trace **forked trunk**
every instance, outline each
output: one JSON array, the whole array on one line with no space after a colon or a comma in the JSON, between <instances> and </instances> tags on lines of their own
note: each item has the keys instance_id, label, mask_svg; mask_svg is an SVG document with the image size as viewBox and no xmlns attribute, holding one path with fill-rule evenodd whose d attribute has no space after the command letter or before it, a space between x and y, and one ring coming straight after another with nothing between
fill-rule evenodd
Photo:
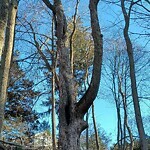
<instances>
[{"instance_id":1,"label":"forked trunk","mask_svg":"<svg viewBox=\"0 0 150 150\"><path fill-rule=\"evenodd\" d=\"M94 52L93 71L92 75L91 82L88 89L83 96L78 102L77 99L77 93L76 95L77 90L74 81L74 79L71 67L70 58L70 50L65 46L67 37L66 39L67 24L65 15L63 9L62 5L61 0L54 0L54 5L53 5L47 0L43 0L43 1L47 6L49 8L53 11L55 24L56 33L57 41L58 63L59 63L59 99L60 97L59 104L59 139L58 146L59 150L79 150L80 148L80 135L82 131L86 128L87 128L87 124L84 120L84 115L85 115L95 99L97 95L99 87L100 81L102 61L103 49L103 41L98 19L97 11L97 7L99 0L90 0L90 6L89 4L90 9L91 19L92 34L94 43Z\"/></svg>"},{"instance_id":2,"label":"forked trunk","mask_svg":"<svg viewBox=\"0 0 150 150\"><path fill-rule=\"evenodd\" d=\"M59 128L59 150L80 150L80 135L83 130L87 127L87 125L83 120L76 118L74 118L74 121L68 125L67 125L65 121L61 120L60 123L61 124ZM62 114L61 115L62 117Z\"/></svg>"}]
</instances>

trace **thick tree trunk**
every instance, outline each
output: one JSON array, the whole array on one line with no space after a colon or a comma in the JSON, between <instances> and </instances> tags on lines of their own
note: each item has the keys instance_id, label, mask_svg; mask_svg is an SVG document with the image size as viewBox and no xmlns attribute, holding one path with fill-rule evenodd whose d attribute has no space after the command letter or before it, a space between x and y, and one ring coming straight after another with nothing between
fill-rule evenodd
<instances>
[{"instance_id":1,"label":"thick tree trunk","mask_svg":"<svg viewBox=\"0 0 150 150\"><path fill-rule=\"evenodd\" d=\"M9 6L8 1L9 0L0 0L0 57L1 57L4 44L5 38L5 31L7 22L8 8L8 4Z\"/></svg>"},{"instance_id":2,"label":"thick tree trunk","mask_svg":"<svg viewBox=\"0 0 150 150\"><path fill-rule=\"evenodd\" d=\"M48 1L50 0L43 0L44 3L52 10L55 17L56 34L57 40L57 45L59 69L59 96L60 100L59 101L59 134L58 149L61 150L79 150L80 148L80 135L83 130L87 127L87 123L84 120L84 116L92 104L97 95L97 94L99 87L101 71L102 60L103 48L102 37L99 24L97 12L97 7L99 0L90 0L91 21L93 40L94 38L94 53L93 72L91 82L89 87L82 98L77 102L77 94L76 96L77 89L76 89L73 77L70 60L70 50L66 47L65 42L66 44L66 34L67 28L66 17L65 17L62 5L61 0L54 0L54 5L53 5Z\"/></svg>"},{"instance_id":3,"label":"thick tree trunk","mask_svg":"<svg viewBox=\"0 0 150 150\"><path fill-rule=\"evenodd\" d=\"M6 100L8 80L9 74L10 66L12 55L14 40L14 33L15 25L17 10L17 1L13 0L10 3L9 8L8 19L6 31L5 41L4 50L2 56L1 62L0 75L0 135L2 131L2 127L4 115L4 109Z\"/></svg>"},{"instance_id":4,"label":"thick tree trunk","mask_svg":"<svg viewBox=\"0 0 150 150\"><path fill-rule=\"evenodd\" d=\"M68 126L64 120L63 125L61 120L61 125L59 127L60 132L59 133L59 150L80 150L80 135L83 130L88 126L85 125L87 125L84 121L80 119L75 118L71 121L74 121L70 124ZM64 116L60 117L63 118L63 117Z\"/></svg>"},{"instance_id":5,"label":"thick tree trunk","mask_svg":"<svg viewBox=\"0 0 150 150\"><path fill-rule=\"evenodd\" d=\"M129 36L128 32L129 30L130 18L131 10L133 5L137 3L132 1L129 8L128 13L127 13L124 3L126 1L122 0L121 1L121 6L124 17L125 23L124 32L124 36L127 48L128 58L129 58L130 72L131 85L132 93L133 103L134 107L135 115L138 131L140 137L140 141L141 149L144 150L148 150L148 145L147 143L144 129L143 124L141 113L139 101L138 96L136 81L135 70L134 58L133 53L132 43Z\"/></svg>"}]
</instances>

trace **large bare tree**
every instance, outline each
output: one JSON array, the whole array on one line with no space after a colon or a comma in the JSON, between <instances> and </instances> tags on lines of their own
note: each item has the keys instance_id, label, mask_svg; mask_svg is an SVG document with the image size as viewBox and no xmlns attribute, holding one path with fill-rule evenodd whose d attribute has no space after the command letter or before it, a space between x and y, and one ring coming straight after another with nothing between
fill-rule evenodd
<instances>
[{"instance_id":1,"label":"large bare tree","mask_svg":"<svg viewBox=\"0 0 150 150\"><path fill-rule=\"evenodd\" d=\"M91 23L92 33L94 44L94 52L93 71L91 81L89 87L83 96L79 101L77 98L77 89L75 86L74 78L72 72L72 70L70 64L70 49L66 47L66 43L67 37L66 38L67 27L66 16L65 16L61 0L54 0L54 4L51 4L49 0L42 0L53 13L55 17L55 24L57 41L57 45L59 69L59 98L60 96L59 105L59 144L58 146L60 150L79 150L80 148L80 135L82 131L86 128L87 128L87 124L84 120L84 116L93 102L97 95L99 87L101 72L101 71L103 48L102 36L100 28L99 23L97 12L97 6L99 2L99 0L90 0L89 4L91 19Z\"/></svg>"}]
</instances>

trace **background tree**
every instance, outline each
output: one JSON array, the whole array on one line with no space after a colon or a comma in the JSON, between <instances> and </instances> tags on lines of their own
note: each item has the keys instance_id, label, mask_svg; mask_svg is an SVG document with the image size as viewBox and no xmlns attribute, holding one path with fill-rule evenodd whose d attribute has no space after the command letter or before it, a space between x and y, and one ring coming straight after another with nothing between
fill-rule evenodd
<instances>
[{"instance_id":1,"label":"background tree","mask_svg":"<svg viewBox=\"0 0 150 150\"><path fill-rule=\"evenodd\" d=\"M86 85L89 85L91 73L91 67L93 62L94 52L94 47L92 39L90 32L90 31L88 28L84 27L83 23L80 18L79 16L76 21L76 29L73 37L74 37L73 43L71 44L72 46L74 58L73 57L74 62L73 66L74 70L73 74L77 85L78 92L78 96L81 97L83 95L87 88ZM70 19L68 22L68 31L67 36L71 32L73 27L72 26ZM71 41L67 41L68 43Z\"/></svg>"},{"instance_id":2,"label":"background tree","mask_svg":"<svg viewBox=\"0 0 150 150\"><path fill-rule=\"evenodd\" d=\"M38 130L39 126L39 120L38 122L39 117L37 112L33 109L34 105L34 101L35 101L40 92L34 90L33 83L34 82L27 79L26 80L25 74L20 68L17 62L17 60L15 60L12 65L10 71L10 79L9 83L7 100L5 108L5 119L3 133L3 138L8 141L11 141L19 138L23 141L28 139L23 139L25 136L29 138L35 134ZM14 132L16 129L16 133ZM11 126L9 125L12 124Z\"/></svg>"},{"instance_id":3,"label":"background tree","mask_svg":"<svg viewBox=\"0 0 150 150\"><path fill-rule=\"evenodd\" d=\"M130 96L131 95L129 86L130 82L129 77L129 68L127 56L125 49L125 45L123 41L122 42L121 37L116 38L118 39L113 38L113 40L108 40L112 42L112 47L109 46L109 48L107 50L109 54L107 57L107 60L108 64L104 64L106 73L104 74L111 74L108 76L106 76L110 82L111 83L110 88L111 91L115 102L117 114L117 138L118 148L121 149L125 149L126 137L126 135L129 135L132 149L133 147L133 140L132 133L130 127L130 126L128 123L128 116L129 104L131 103ZM111 82L112 80L112 84ZM126 132L127 130L127 134Z\"/></svg>"},{"instance_id":4,"label":"background tree","mask_svg":"<svg viewBox=\"0 0 150 150\"><path fill-rule=\"evenodd\" d=\"M137 86L135 72L135 66L134 59L133 48L131 40L128 33L129 32L130 18L132 7L139 1L133 2L135 1L131 1L129 5L129 8L128 13L125 7L125 0L122 0L121 3L122 12L124 16L125 24L125 26L123 31L126 44L128 56L129 57L130 73L131 84L132 94L133 101L135 114L137 125L138 130L140 138L141 144L141 149L144 150L148 150L148 148L145 133L142 119L140 107L138 97Z\"/></svg>"},{"instance_id":5,"label":"background tree","mask_svg":"<svg viewBox=\"0 0 150 150\"><path fill-rule=\"evenodd\" d=\"M109 146L108 146L111 140L109 136L108 134L107 136L107 134L99 124L96 125L98 125L97 127L98 133L99 149L102 150L108 149ZM97 146L95 138L95 133L93 125L93 123L89 124L88 131L89 129L89 136L88 134L89 138L88 147L90 150L94 150L97 149ZM86 133L84 130L83 133L81 135L81 140L80 138L81 144L81 150L87 150L86 147Z\"/></svg>"}]
</instances>

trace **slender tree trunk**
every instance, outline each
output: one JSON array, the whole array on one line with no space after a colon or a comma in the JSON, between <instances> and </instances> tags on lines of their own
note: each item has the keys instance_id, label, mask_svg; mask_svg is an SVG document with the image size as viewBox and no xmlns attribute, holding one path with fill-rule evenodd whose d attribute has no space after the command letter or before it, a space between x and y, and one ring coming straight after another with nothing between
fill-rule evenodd
<instances>
[{"instance_id":1,"label":"slender tree trunk","mask_svg":"<svg viewBox=\"0 0 150 150\"><path fill-rule=\"evenodd\" d=\"M89 131L87 127L86 132L86 150L89 150ZM86 115L86 121L88 125L89 114L88 111Z\"/></svg>"},{"instance_id":2,"label":"slender tree trunk","mask_svg":"<svg viewBox=\"0 0 150 150\"><path fill-rule=\"evenodd\" d=\"M95 138L97 150L100 150L100 146L98 133L96 125L95 115L94 110L94 104L92 104L92 115L94 128L95 134Z\"/></svg>"},{"instance_id":3,"label":"slender tree trunk","mask_svg":"<svg viewBox=\"0 0 150 150\"><path fill-rule=\"evenodd\" d=\"M117 137L118 149L121 150L122 150L122 138L123 140L122 135L122 128L121 117L120 110L120 106L117 106L117 120L118 118L117 123Z\"/></svg>"},{"instance_id":4,"label":"slender tree trunk","mask_svg":"<svg viewBox=\"0 0 150 150\"><path fill-rule=\"evenodd\" d=\"M8 20L6 30L5 42L4 49L2 56L0 72L0 134L2 131L2 127L4 115L4 110L5 106L7 89L8 81L10 66L12 55L14 39L14 33L15 25L17 10L17 5L18 7L17 1L13 0L10 3L8 15Z\"/></svg>"},{"instance_id":5,"label":"slender tree trunk","mask_svg":"<svg viewBox=\"0 0 150 150\"><path fill-rule=\"evenodd\" d=\"M56 150L57 145L56 142L56 125L55 114L56 116L55 109L55 75L56 61L57 58L55 57L54 42L54 34L53 36L54 30L54 24L52 19L52 53L53 51L52 56L52 138L53 150Z\"/></svg>"},{"instance_id":6,"label":"slender tree trunk","mask_svg":"<svg viewBox=\"0 0 150 150\"><path fill-rule=\"evenodd\" d=\"M126 89L124 93L122 90L122 85L121 76L120 78L118 74L118 80L119 80L118 84L119 92L121 95L123 103L124 117L124 145L123 149L126 149L125 144L126 146L126 139L125 141L126 137L125 139L126 135L126 127L129 134L130 140L131 143L130 144L130 150L133 150L133 146L134 146L132 133L130 128L128 124L128 119L127 106L126 93ZM125 90L126 88L126 81L125 83Z\"/></svg>"},{"instance_id":7,"label":"slender tree trunk","mask_svg":"<svg viewBox=\"0 0 150 150\"><path fill-rule=\"evenodd\" d=\"M73 46L73 42L74 38L73 40L76 30L76 20L78 8L79 2L81 0L76 0L75 12L73 18L73 28L72 32L70 36L70 63L72 75L74 73L73 69L74 71L73 67L74 69L73 63L74 65L74 53Z\"/></svg>"},{"instance_id":8,"label":"slender tree trunk","mask_svg":"<svg viewBox=\"0 0 150 150\"><path fill-rule=\"evenodd\" d=\"M125 94L125 98L124 106L126 107L125 114L125 124L128 131L128 132L130 139L130 143L131 141L130 146L130 150L133 150L134 146L134 141L132 132L130 127L128 123L128 118L127 105L127 99L126 95ZM126 80L126 76L125 78L125 93L126 94L127 88L126 85L127 85Z\"/></svg>"},{"instance_id":9,"label":"slender tree trunk","mask_svg":"<svg viewBox=\"0 0 150 150\"><path fill-rule=\"evenodd\" d=\"M55 89L56 83L58 87L58 80L56 76L56 71L55 73L57 58L57 53L55 53L54 46L54 25L53 25L54 23L52 22L52 53L53 51L52 56L52 64L51 66L47 59L45 55L42 51L42 47L39 44L36 38L36 35L34 31L34 28L33 28L31 23L29 23L30 27L32 31L33 36L35 44L35 46L37 49L37 50L45 64L49 72L52 72L52 88L51 86L52 92L52 100L51 98L52 104L52 117L51 115L52 121L52 135L53 149L55 150L57 149L56 138L56 127L55 114L56 116L55 109Z\"/></svg>"},{"instance_id":10,"label":"slender tree trunk","mask_svg":"<svg viewBox=\"0 0 150 150\"><path fill-rule=\"evenodd\" d=\"M121 150L122 148L122 124L121 120L120 105L120 98L117 88L116 81L115 83L116 79L116 74L114 71L112 75L113 79L113 87L112 91L114 95L115 105L116 105L117 117L117 137L118 149ZM114 70L117 70L117 63L116 65L117 62L116 57L115 55L114 64Z\"/></svg>"},{"instance_id":11,"label":"slender tree trunk","mask_svg":"<svg viewBox=\"0 0 150 150\"><path fill-rule=\"evenodd\" d=\"M143 124L141 113L139 101L138 96L136 81L135 70L134 58L133 53L132 43L128 33L129 29L130 20L130 16L132 7L135 3L132 1L129 8L128 13L127 13L124 2L126 1L122 0L121 1L121 6L124 17L125 23L124 31L123 31L126 44L127 47L128 59L129 57L130 72L131 85L132 93L133 103L134 107L135 115L138 131L140 137L140 141L141 149L144 150L148 150L148 145L147 143L144 129Z\"/></svg>"},{"instance_id":12,"label":"slender tree trunk","mask_svg":"<svg viewBox=\"0 0 150 150\"><path fill-rule=\"evenodd\" d=\"M8 7L9 3L8 0L0 0L0 57L1 57L3 49L5 38L5 31L7 23L8 9L9 5Z\"/></svg>"},{"instance_id":13,"label":"slender tree trunk","mask_svg":"<svg viewBox=\"0 0 150 150\"><path fill-rule=\"evenodd\" d=\"M123 150L127 149L126 148L126 124L125 126L126 119L125 114L124 112L124 116L123 129Z\"/></svg>"}]
</instances>

